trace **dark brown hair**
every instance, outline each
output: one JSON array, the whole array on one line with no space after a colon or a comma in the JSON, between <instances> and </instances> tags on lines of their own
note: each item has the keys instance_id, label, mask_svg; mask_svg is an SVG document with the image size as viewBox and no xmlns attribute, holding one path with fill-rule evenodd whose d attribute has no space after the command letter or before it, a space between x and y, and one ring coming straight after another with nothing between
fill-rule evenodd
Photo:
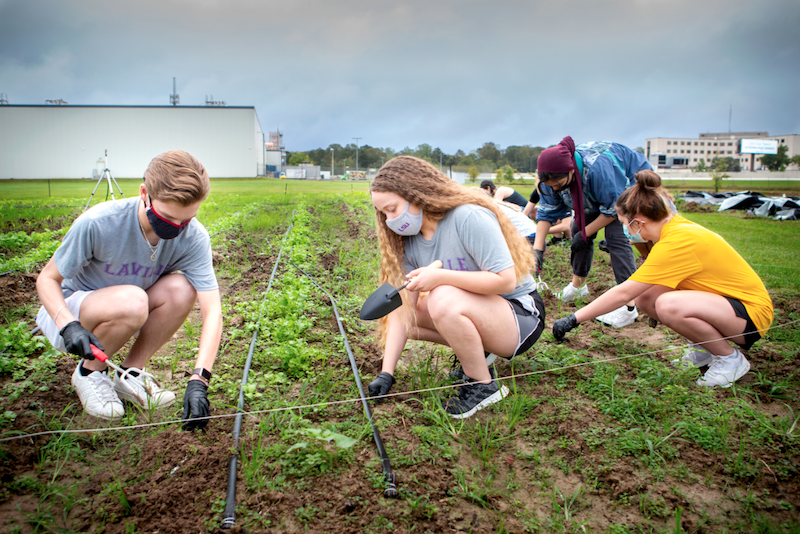
<instances>
[{"instance_id":1,"label":"dark brown hair","mask_svg":"<svg viewBox=\"0 0 800 534\"><path fill-rule=\"evenodd\" d=\"M193 155L181 150L172 150L155 157L150 163L144 175L145 186L149 195L153 198L162 201L176 201L183 207L204 200L210 192L210 182L209 177L203 165Z\"/></svg>"},{"instance_id":2,"label":"dark brown hair","mask_svg":"<svg viewBox=\"0 0 800 534\"><path fill-rule=\"evenodd\" d=\"M629 219L633 219L638 215L642 215L653 221L660 221L668 217L671 212L668 201L672 196L663 188L660 176L651 170L643 170L635 174L636 184L622 192L616 202L616 209L624 216Z\"/></svg>"}]
</instances>

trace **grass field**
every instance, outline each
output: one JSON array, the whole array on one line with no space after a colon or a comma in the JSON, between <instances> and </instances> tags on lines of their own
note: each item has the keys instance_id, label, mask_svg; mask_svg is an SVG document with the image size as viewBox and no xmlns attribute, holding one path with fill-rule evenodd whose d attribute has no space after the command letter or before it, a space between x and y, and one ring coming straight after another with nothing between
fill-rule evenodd
<instances>
[{"instance_id":1,"label":"grass field","mask_svg":"<svg viewBox=\"0 0 800 534\"><path fill-rule=\"evenodd\" d=\"M212 179L212 197L235 195L275 195L279 194L292 195L317 194L323 191L327 194L339 194L354 192L367 192L369 187L367 181L323 181L256 178L252 179ZM97 180L0 180L0 200L9 199L17 200L36 199L83 199L84 204L88 201L97 183ZM126 197L138 195L141 179L124 179L116 181ZM91 204L111 199L106 182L102 182L97 189ZM114 193L118 197L118 190L115 186Z\"/></svg>"},{"instance_id":2,"label":"grass field","mask_svg":"<svg viewBox=\"0 0 800 534\"><path fill-rule=\"evenodd\" d=\"M252 179L212 179L212 196L227 195L267 195L282 194L291 195L320 193L335 194L354 192L367 192L369 186L367 181L317 181L262 178ZM8 199L12 200L58 198L83 199L84 203L88 201L97 183L97 180L85 180L55 179L51 180L0 180L0 200ZM723 181L723 191L749 190L762 192L769 195L800 195L800 181L777 180L771 181L732 180ZM665 186L672 191L713 191L714 185L711 180L693 180L691 181L665 181ZM117 181L125 196L137 195L140 179L121 179ZM528 198L534 189L534 182L530 180L520 180L513 184L504 184L512 187ZM97 188L92 203L111 199L106 182L102 182ZM477 182L467 186L478 186ZM115 197L118 192L115 186Z\"/></svg>"},{"instance_id":3,"label":"grass field","mask_svg":"<svg viewBox=\"0 0 800 534\"><path fill-rule=\"evenodd\" d=\"M669 363L685 346L681 338L661 325L653 328L643 319L621 331L586 322L559 344L549 334L553 321L576 310L544 291L547 331L528 353L495 368L513 394L464 422L445 416L440 403L453 394L448 377L452 353L444 346L410 342L396 374L395 397L372 407L398 483L399 499L384 499L382 470L329 298L315 287L314 281L334 296L350 346L365 385L379 373L381 349L374 340L373 325L357 318L362 302L376 288L379 263L373 215L364 183L217 179L197 218L209 229L223 299L224 333L209 392L213 416L234 414L246 355L255 333L252 368L244 392L246 410L240 444L235 531L282 532L666 533L723 532L800 533L800 287L796 261L800 223L750 218L738 213L684 213L727 239L761 275L774 301L773 329L747 355L754 368L731 389L698 389L698 370L675 370ZM0 184L0 261L24 270L0 276L0 441L0 532L218 532L224 506L233 418L214 418L204 433L185 433L177 423L186 377L194 363L202 320L195 309L176 336L153 357L147 369L178 395L179 404L156 412L127 406L125 417L112 425L84 415L69 382L77 360L53 351L43 339L29 334L38 305L33 278L92 192L89 181L67 181L53 198L16 182ZM556 289L570 280L568 247L549 247L544 279ZM614 284L607 254L597 250L589 284L592 299ZM124 181L125 196L136 195L137 181ZM45 430L52 434L7 440ZM265 293L277 262L272 288Z\"/></svg>"}]
</instances>

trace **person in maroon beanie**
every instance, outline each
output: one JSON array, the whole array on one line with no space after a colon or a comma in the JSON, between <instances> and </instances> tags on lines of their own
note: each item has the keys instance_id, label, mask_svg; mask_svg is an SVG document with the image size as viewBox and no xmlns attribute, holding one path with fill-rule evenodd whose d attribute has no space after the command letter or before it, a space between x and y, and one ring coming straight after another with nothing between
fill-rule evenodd
<instances>
[{"instance_id":1,"label":"person in maroon beanie","mask_svg":"<svg viewBox=\"0 0 800 534\"><path fill-rule=\"evenodd\" d=\"M592 265L595 239L599 230L603 228L617 285L623 282L637 269L631 246L616 215L615 203L620 194L635 183L634 175L641 170L650 170L651 166L643 154L618 143L599 141L575 146L573 139L567 135L559 144L544 150L539 156L537 166L540 182L539 186L540 200L536 216L537 229L534 247L539 273L543 264L545 240L551 225L566 217L574 210L571 250L572 281L557 294L564 303L588 296L589 292L585 284ZM638 315L634 302L630 302L618 309L598 317L597 320L613 327L621 328L634 322Z\"/></svg>"}]
</instances>

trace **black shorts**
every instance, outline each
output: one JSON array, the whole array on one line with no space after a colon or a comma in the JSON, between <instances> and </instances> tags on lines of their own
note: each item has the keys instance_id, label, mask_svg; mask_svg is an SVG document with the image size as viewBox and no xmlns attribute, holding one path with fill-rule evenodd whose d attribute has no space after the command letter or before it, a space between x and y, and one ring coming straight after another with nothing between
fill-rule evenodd
<instances>
[{"instance_id":1,"label":"black shorts","mask_svg":"<svg viewBox=\"0 0 800 534\"><path fill-rule=\"evenodd\" d=\"M742 302L736 299L729 297L724 297L731 305L737 317L742 318L746 320L746 325L744 331L744 343L742 344L737 343L743 350L749 350L755 342L759 340L762 336L753 322Z\"/></svg>"},{"instance_id":2,"label":"black shorts","mask_svg":"<svg viewBox=\"0 0 800 534\"><path fill-rule=\"evenodd\" d=\"M517 299L507 299L514 312L518 328L520 343L512 357L526 352L539 338L544 330L545 324L545 309L543 301L541 297L535 289L530 295L533 299L535 307L539 313L538 324L536 324L537 317L525 309Z\"/></svg>"}]
</instances>

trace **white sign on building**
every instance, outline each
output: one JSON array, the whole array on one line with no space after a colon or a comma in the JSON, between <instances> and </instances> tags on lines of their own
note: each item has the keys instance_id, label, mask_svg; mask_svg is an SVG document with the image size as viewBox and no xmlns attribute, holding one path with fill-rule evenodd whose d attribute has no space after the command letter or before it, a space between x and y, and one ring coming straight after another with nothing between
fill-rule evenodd
<instances>
[{"instance_id":1,"label":"white sign on building","mask_svg":"<svg viewBox=\"0 0 800 534\"><path fill-rule=\"evenodd\" d=\"M740 153L745 154L766 154L777 155L778 151L778 140L768 139L741 139L741 148Z\"/></svg>"}]
</instances>

